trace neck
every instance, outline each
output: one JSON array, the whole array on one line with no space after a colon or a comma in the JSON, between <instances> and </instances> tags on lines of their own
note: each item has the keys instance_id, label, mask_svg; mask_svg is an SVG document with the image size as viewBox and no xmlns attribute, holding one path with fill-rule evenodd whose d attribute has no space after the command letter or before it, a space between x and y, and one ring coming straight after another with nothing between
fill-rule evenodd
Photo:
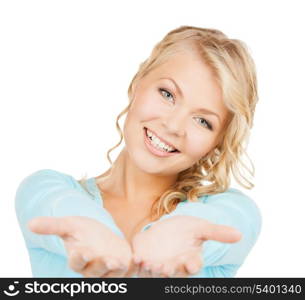
<instances>
[{"instance_id":1,"label":"neck","mask_svg":"<svg viewBox=\"0 0 305 300\"><path fill-rule=\"evenodd\" d=\"M139 169L131 160L125 148L124 148L116 159L112 168L105 173L105 175L109 175L98 185L103 193L130 204L145 203L152 203L157 199L176 182L177 176L163 176L147 173Z\"/></svg>"}]
</instances>

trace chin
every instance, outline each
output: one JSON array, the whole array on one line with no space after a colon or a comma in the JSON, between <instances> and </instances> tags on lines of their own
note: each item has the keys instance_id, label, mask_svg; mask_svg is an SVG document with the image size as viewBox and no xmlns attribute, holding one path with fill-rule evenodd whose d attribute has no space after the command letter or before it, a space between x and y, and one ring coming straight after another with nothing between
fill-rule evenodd
<instances>
[{"instance_id":1,"label":"chin","mask_svg":"<svg viewBox=\"0 0 305 300\"><path fill-rule=\"evenodd\" d=\"M148 160L143 157L142 158L138 157L135 157L133 160L136 166L141 170L146 173L153 174L159 174L164 172L165 170L165 165L161 163L156 163L156 162L152 160Z\"/></svg>"},{"instance_id":2,"label":"chin","mask_svg":"<svg viewBox=\"0 0 305 300\"><path fill-rule=\"evenodd\" d=\"M152 157L151 157L142 151L138 150L138 151L128 151L130 159L135 165L135 166L143 172L150 174L161 175L167 175L166 172L168 169L165 163L161 161L157 161Z\"/></svg>"}]
</instances>

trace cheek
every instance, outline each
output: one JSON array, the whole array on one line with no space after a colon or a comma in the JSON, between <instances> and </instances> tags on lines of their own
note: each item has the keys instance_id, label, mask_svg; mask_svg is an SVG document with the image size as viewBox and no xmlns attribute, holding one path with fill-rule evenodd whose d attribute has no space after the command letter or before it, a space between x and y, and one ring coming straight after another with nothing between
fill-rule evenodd
<instances>
[{"instance_id":1,"label":"cheek","mask_svg":"<svg viewBox=\"0 0 305 300\"><path fill-rule=\"evenodd\" d=\"M162 107L162 103L156 94L152 91L153 92L139 92L135 98L133 103L128 113L124 125L123 133L127 145L133 141L137 142L137 140L142 134L142 128L145 123L155 119L160 119L162 112L162 108L164 111L164 106Z\"/></svg>"},{"instance_id":2,"label":"cheek","mask_svg":"<svg viewBox=\"0 0 305 300\"><path fill-rule=\"evenodd\" d=\"M151 92L153 93L143 93L139 95L138 96L135 100L133 111L134 114L138 120L144 121L152 119L159 117L164 110L164 105L161 100L156 94L156 93Z\"/></svg>"},{"instance_id":3,"label":"cheek","mask_svg":"<svg viewBox=\"0 0 305 300\"><path fill-rule=\"evenodd\" d=\"M212 136L209 132L205 133L204 130L200 133L191 130L189 130L189 132L186 144L185 151L186 154L191 157L195 160L199 159L208 153L213 146L214 140Z\"/></svg>"}]
</instances>

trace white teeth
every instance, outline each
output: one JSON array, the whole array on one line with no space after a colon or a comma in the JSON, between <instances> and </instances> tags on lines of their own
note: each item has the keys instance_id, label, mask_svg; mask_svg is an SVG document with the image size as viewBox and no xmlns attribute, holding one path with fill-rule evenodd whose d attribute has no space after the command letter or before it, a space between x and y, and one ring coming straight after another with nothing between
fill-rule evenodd
<instances>
[{"instance_id":1,"label":"white teeth","mask_svg":"<svg viewBox=\"0 0 305 300\"><path fill-rule=\"evenodd\" d=\"M155 136L154 136L152 132L150 132L147 128L147 136L150 137L153 145L168 152L175 150L175 148L173 148L170 146L162 142Z\"/></svg>"}]
</instances>

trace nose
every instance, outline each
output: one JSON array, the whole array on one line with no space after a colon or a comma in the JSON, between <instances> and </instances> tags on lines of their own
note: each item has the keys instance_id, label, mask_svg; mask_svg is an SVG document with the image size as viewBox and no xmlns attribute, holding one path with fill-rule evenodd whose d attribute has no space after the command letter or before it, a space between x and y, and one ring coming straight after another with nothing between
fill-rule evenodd
<instances>
[{"instance_id":1,"label":"nose","mask_svg":"<svg viewBox=\"0 0 305 300\"><path fill-rule=\"evenodd\" d=\"M186 121L186 116L185 112L181 111L173 110L171 113L164 117L162 121L162 125L169 134L172 134L177 136L182 137L185 135Z\"/></svg>"}]
</instances>

